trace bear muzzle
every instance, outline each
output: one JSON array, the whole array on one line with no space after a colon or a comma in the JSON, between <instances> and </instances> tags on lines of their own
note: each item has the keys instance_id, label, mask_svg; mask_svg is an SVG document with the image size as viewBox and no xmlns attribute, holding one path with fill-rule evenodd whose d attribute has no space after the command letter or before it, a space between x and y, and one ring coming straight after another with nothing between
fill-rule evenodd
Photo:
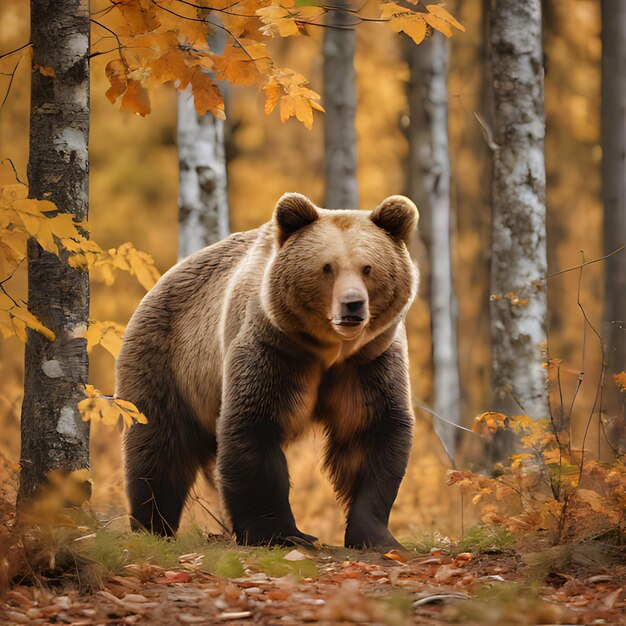
<instances>
[{"instance_id":1,"label":"bear muzzle","mask_svg":"<svg viewBox=\"0 0 626 626\"><path fill-rule=\"evenodd\" d=\"M344 338L351 339L359 335L369 320L368 300L367 293L359 289L352 288L342 292L333 307L333 315L331 321L335 331Z\"/></svg>"}]
</instances>

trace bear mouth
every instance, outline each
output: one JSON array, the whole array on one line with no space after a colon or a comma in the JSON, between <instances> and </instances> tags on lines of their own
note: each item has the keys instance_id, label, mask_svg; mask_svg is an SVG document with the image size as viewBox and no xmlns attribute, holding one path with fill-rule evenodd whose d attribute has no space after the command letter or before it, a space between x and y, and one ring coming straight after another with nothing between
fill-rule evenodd
<instances>
[{"instance_id":1,"label":"bear mouth","mask_svg":"<svg viewBox=\"0 0 626 626\"><path fill-rule=\"evenodd\" d=\"M356 327L361 325L365 320L359 316L350 315L343 317L338 320L334 320L332 324L343 327Z\"/></svg>"},{"instance_id":2,"label":"bear mouth","mask_svg":"<svg viewBox=\"0 0 626 626\"><path fill-rule=\"evenodd\" d=\"M333 318L331 322L335 332L346 339L354 339L361 333L365 326L367 319L354 315L350 315L339 318Z\"/></svg>"}]
</instances>

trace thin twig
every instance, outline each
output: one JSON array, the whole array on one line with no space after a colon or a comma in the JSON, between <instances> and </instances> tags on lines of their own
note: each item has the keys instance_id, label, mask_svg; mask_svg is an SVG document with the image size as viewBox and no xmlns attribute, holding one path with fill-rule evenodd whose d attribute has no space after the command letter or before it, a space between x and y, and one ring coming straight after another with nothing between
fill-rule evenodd
<instances>
[{"instance_id":1,"label":"thin twig","mask_svg":"<svg viewBox=\"0 0 626 626\"><path fill-rule=\"evenodd\" d=\"M32 42L28 42L11 51L1 54L0 55L0 59L10 56L32 45Z\"/></svg>"}]
</instances>

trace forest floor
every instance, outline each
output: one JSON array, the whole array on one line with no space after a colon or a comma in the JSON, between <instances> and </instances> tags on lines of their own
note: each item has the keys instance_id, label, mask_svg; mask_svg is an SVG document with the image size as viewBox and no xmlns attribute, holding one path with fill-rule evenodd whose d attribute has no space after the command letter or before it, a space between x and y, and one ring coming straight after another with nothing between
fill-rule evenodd
<instances>
[{"instance_id":1,"label":"forest floor","mask_svg":"<svg viewBox=\"0 0 626 626\"><path fill-rule=\"evenodd\" d=\"M606 563L583 567L585 558L568 559L566 553L551 548L528 559L514 552L474 553L434 548L425 554L392 552L385 555L327 547L314 552L295 550L244 550L223 542L212 546L210 555L197 552L176 555L174 561L170 550L164 565L137 560L88 585L76 572L46 578L44 586L36 581L14 585L0 599L0 624L70 624L77 626L128 624L172 625L181 624L254 624L283 625L308 623L329 624L345 623L394 625L414 624L435 626L448 623L481 624L626 624L626 565Z\"/></svg>"}]
</instances>

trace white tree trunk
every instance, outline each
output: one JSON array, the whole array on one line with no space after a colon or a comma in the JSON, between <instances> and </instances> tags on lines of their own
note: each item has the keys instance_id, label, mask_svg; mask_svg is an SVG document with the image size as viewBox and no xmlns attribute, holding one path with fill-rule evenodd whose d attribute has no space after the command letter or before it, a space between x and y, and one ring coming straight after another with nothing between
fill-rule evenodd
<instances>
[{"instance_id":1,"label":"white tree trunk","mask_svg":"<svg viewBox=\"0 0 626 626\"><path fill-rule=\"evenodd\" d=\"M448 103L447 80L448 45L443 36L437 33L419 46L410 44L409 55L410 77L408 95L410 119L409 136L409 192L420 210L420 232L428 257L426 272L421 271L427 285L431 316L434 404L435 412L455 424L461 423L461 404L457 341L457 307L453 282L451 256L450 184L450 168L448 148ZM434 418L435 429L450 454L454 456L457 429Z\"/></svg>"},{"instance_id":2,"label":"white tree trunk","mask_svg":"<svg viewBox=\"0 0 626 626\"><path fill-rule=\"evenodd\" d=\"M607 254L626 244L626 2L622 0L602 0L602 39L603 43L602 60L602 179L604 210L604 247ZM607 349L606 355L609 372L613 374L626 369L626 250L606 260L605 281L604 332Z\"/></svg>"},{"instance_id":3,"label":"white tree trunk","mask_svg":"<svg viewBox=\"0 0 626 626\"><path fill-rule=\"evenodd\" d=\"M87 327L89 308L89 277L87 271L70 267L64 252L57 256L45 251L32 239L28 245L28 307L57 337L52 341L29 329L25 355L25 374L21 424L21 469L18 502L20 506L31 498L46 481L47 473L57 469L70 471L89 467L89 426L81 420L76 404L83 398L83 385L87 383L88 364L84 332ZM89 60L90 19L88 3L83 0L31 0L32 70L29 160L28 165L29 197L53 201L61 212L74 214L78 220L87 219L88 210ZM44 76L36 67L53 69L56 76Z\"/></svg>"},{"instance_id":4,"label":"white tree trunk","mask_svg":"<svg viewBox=\"0 0 626 626\"><path fill-rule=\"evenodd\" d=\"M324 105L326 110L325 119L325 206L334 209L358 209L358 191L356 173L356 143L355 114L356 104L354 59L356 38L354 30L345 30L346 26L352 22L350 15L344 12L330 11L326 23L323 48L324 60ZM346 8L351 8L350 0L337 0L332 6Z\"/></svg>"},{"instance_id":5,"label":"white tree trunk","mask_svg":"<svg viewBox=\"0 0 626 626\"><path fill-rule=\"evenodd\" d=\"M186 90L178 94L178 113L177 130L179 162L179 260L200 249L221 240L229 234L229 212L227 190L227 178L224 141L224 122L209 113L200 117L195 111L190 91Z\"/></svg>"},{"instance_id":6,"label":"white tree trunk","mask_svg":"<svg viewBox=\"0 0 626 626\"><path fill-rule=\"evenodd\" d=\"M547 271L544 140L545 129L544 110L541 0L493 0L491 17L491 58L494 94L494 137L498 148L494 153L494 171L492 187L493 217L491 291L495 296L515 292L516 296L495 299L491 306L492 342L492 375L497 409L509 414L523 412L535 418L548 415L547 380L541 349L546 344L546 292L532 288L531 283L545 277Z\"/></svg>"}]
</instances>

